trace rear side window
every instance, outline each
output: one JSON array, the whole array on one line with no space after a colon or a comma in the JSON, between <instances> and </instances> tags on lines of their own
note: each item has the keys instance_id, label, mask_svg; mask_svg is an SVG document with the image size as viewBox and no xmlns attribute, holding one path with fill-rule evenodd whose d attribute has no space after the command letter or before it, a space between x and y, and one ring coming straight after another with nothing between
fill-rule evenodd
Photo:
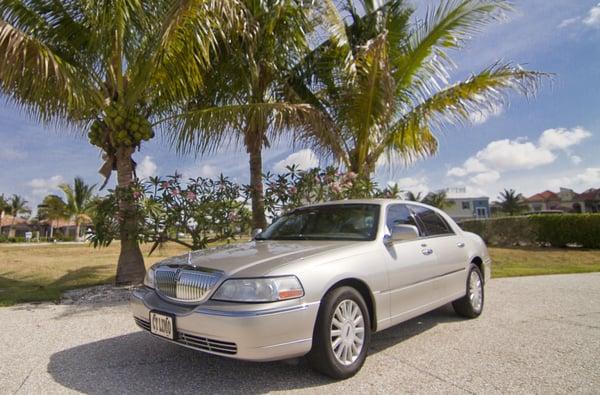
<instances>
[{"instance_id":1,"label":"rear side window","mask_svg":"<svg viewBox=\"0 0 600 395\"><path fill-rule=\"evenodd\" d=\"M389 231L392 232L395 225L411 225L419 227L415 221L414 217L410 210L404 205L400 204L396 204L388 207L386 218L386 224Z\"/></svg>"},{"instance_id":2,"label":"rear side window","mask_svg":"<svg viewBox=\"0 0 600 395\"><path fill-rule=\"evenodd\" d=\"M424 207L416 206L412 206L411 209L415 214L416 217L421 224L424 229L426 236L432 236L448 234L452 234L454 233L446 221L442 217L432 210Z\"/></svg>"}]
</instances>

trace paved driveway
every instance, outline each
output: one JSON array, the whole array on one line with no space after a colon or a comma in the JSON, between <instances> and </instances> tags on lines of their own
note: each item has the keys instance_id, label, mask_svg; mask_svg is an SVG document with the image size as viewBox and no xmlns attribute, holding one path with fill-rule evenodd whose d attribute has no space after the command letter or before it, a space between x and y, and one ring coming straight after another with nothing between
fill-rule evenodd
<instances>
[{"instance_id":1,"label":"paved driveway","mask_svg":"<svg viewBox=\"0 0 600 395\"><path fill-rule=\"evenodd\" d=\"M534 392L539 393L598 393L600 389L600 273L492 280L488 286L485 313L477 320L459 320L448 306L375 335L366 364L357 377L341 382L334 382L309 370L305 363L247 363L198 353L156 339L136 329L124 303L108 306L22 305L17 307L0 309L0 393L57 393L78 391L88 393L188 393L298 391L318 393L340 391L379 393L415 392L476 393Z\"/></svg>"}]
</instances>

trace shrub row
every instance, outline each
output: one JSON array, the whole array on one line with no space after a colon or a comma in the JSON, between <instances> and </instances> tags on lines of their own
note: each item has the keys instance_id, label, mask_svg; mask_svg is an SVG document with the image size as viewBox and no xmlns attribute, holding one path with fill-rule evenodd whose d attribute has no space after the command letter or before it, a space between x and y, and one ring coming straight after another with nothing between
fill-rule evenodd
<instances>
[{"instance_id":1,"label":"shrub row","mask_svg":"<svg viewBox=\"0 0 600 395\"><path fill-rule=\"evenodd\" d=\"M600 214L558 214L554 215L541 215L506 217L483 220L472 220L461 222L460 225L463 229L480 235L489 245L509 247L511 246L542 245L557 247L565 247L571 245L575 245L587 248L600 248Z\"/></svg>"}]
</instances>

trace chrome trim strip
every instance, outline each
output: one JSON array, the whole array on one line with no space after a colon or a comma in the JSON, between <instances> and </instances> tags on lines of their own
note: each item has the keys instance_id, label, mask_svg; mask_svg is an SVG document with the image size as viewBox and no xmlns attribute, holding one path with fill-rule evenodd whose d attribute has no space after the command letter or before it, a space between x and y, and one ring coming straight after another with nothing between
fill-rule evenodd
<instances>
[{"instance_id":1,"label":"chrome trim strip","mask_svg":"<svg viewBox=\"0 0 600 395\"><path fill-rule=\"evenodd\" d=\"M272 345L259 347L260 349L264 349L275 348L275 347L291 345L301 343L308 342L312 342L312 336L311 338L301 339L283 343Z\"/></svg>"}]
</instances>

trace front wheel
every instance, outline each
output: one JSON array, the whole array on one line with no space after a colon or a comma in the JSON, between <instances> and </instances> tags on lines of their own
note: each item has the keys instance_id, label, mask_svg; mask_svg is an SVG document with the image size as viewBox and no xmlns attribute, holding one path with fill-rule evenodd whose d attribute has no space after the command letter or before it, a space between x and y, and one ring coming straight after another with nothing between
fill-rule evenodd
<instances>
[{"instance_id":1,"label":"front wheel","mask_svg":"<svg viewBox=\"0 0 600 395\"><path fill-rule=\"evenodd\" d=\"M483 277L479 268L475 265L471 263L466 285L466 292L465 296L457 300L452 303L454 309L457 314L469 318L475 318L479 316L483 310L484 298L484 292Z\"/></svg>"},{"instance_id":2,"label":"front wheel","mask_svg":"<svg viewBox=\"0 0 600 395\"><path fill-rule=\"evenodd\" d=\"M307 358L312 368L335 379L344 379L355 375L361 368L366 358L368 348L370 341L370 318L366 304L361 294L355 288L344 286L330 291L324 298L320 307L313 335L313 346Z\"/></svg>"}]
</instances>

